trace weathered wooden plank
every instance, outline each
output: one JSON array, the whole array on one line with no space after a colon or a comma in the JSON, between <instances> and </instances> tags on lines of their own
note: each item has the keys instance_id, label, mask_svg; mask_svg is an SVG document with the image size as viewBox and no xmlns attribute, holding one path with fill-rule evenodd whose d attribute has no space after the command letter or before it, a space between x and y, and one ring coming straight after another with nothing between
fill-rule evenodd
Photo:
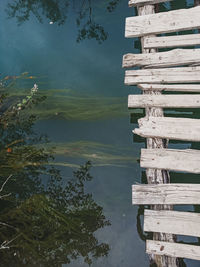
<instances>
[{"instance_id":1,"label":"weathered wooden plank","mask_svg":"<svg viewBox=\"0 0 200 267\"><path fill-rule=\"evenodd\" d=\"M169 91L186 92L200 92L200 84L139 84L137 85L141 90L148 91Z\"/></svg>"},{"instance_id":2,"label":"weathered wooden plank","mask_svg":"<svg viewBox=\"0 0 200 267\"><path fill-rule=\"evenodd\" d=\"M185 244L176 243L166 242L161 241L147 240L146 243L146 253L150 254L163 255L171 257L184 258L186 258L196 260L200 260L200 246L191 245Z\"/></svg>"},{"instance_id":3,"label":"weathered wooden plank","mask_svg":"<svg viewBox=\"0 0 200 267\"><path fill-rule=\"evenodd\" d=\"M200 150L186 149L187 150L169 149L141 149L141 155L140 166L144 168L149 168L162 169L175 171L179 171L195 173L200 173Z\"/></svg>"},{"instance_id":4,"label":"weathered wooden plank","mask_svg":"<svg viewBox=\"0 0 200 267\"><path fill-rule=\"evenodd\" d=\"M177 66L193 64L199 64L200 62L200 49L173 49L173 50L165 52L152 53L144 54L127 54L123 56L123 67L126 68L138 66L143 67L150 67L152 68Z\"/></svg>"},{"instance_id":5,"label":"weathered wooden plank","mask_svg":"<svg viewBox=\"0 0 200 267\"><path fill-rule=\"evenodd\" d=\"M167 117L148 117L150 118L144 117L146 118L139 119L138 122L139 124L139 128L134 129L134 133L143 137L148 138L148 137L159 138L175 140L189 141L193 141L195 142L200 141L200 119L181 118ZM200 96L199 99L200 101Z\"/></svg>"},{"instance_id":6,"label":"weathered wooden plank","mask_svg":"<svg viewBox=\"0 0 200 267\"><path fill-rule=\"evenodd\" d=\"M180 183L182 184L148 184L136 185L132 185L132 204L137 205L156 205L160 204L165 205L178 205L182 204L193 205L199 205L200 203L200 184L184 184Z\"/></svg>"},{"instance_id":7,"label":"weathered wooden plank","mask_svg":"<svg viewBox=\"0 0 200 267\"><path fill-rule=\"evenodd\" d=\"M129 4L129 7L136 6L141 6L149 4L156 4L169 1L173 1L171 0L130 0L128 4Z\"/></svg>"},{"instance_id":8,"label":"weathered wooden plank","mask_svg":"<svg viewBox=\"0 0 200 267\"><path fill-rule=\"evenodd\" d=\"M124 81L126 85L133 85L143 83L162 83L160 84L169 83L191 83L200 82L200 67L198 66L196 67L191 67L173 68L153 69L131 70L127 70L125 73L125 81Z\"/></svg>"},{"instance_id":9,"label":"weathered wooden plank","mask_svg":"<svg viewBox=\"0 0 200 267\"><path fill-rule=\"evenodd\" d=\"M200 94L194 95L190 94L186 94L184 95L129 95L128 98L128 108L140 108L153 107L174 108L200 108Z\"/></svg>"},{"instance_id":10,"label":"weathered wooden plank","mask_svg":"<svg viewBox=\"0 0 200 267\"><path fill-rule=\"evenodd\" d=\"M192 46L199 45L200 43L200 34L189 34L187 35L180 35L170 36L152 37L146 37L144 41L144 48L148 49L155 48L162 48L181 47Z\"/></svg>"},{"instance_id":11,"label":"weathered wooden plank","mask_svg":"<svg viewBox=\"0 0 200 267\"><path fill-rule=\"evenodd\" d=\"M163 210L158 211L156 210L149 210L145 209L144 214L144 231L149 232L155 232L168 233L182 235L186 235L199 237L200 235L200 215L199 213L189 212L173 211Z\"/></svg>"},{"instance_id":12,"label":"weathered wooden plank","mask_svg":"<svg viewBox=\"0 0 200 267\"><path fill-rule=\"evenodd\" d=\"M200 10L200 6L187 9L183 9L153 14L141 16L130 17L126 18L125 35L127 38L144 36L145 35L165 33L172 32L181 31L198 28L200 27L200 15L199 17Z\"/></svg>"}]
</instances>

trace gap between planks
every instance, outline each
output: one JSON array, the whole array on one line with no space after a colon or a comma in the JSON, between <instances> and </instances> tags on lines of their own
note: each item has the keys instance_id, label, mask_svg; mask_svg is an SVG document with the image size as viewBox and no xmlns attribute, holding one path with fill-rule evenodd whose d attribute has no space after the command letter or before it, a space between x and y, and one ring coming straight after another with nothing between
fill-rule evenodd
<instances>
[{"instance_id":1,"label":"gap between planks","mask_svg":"<svg viewBox=\"0 0 200 267\"><path fill-rule=\"evenodd\" d=\"M181 92L200 92L200 84L137 84L137 85L141 90L148 91L164 91Z\"/></svg>"}]
</instances>

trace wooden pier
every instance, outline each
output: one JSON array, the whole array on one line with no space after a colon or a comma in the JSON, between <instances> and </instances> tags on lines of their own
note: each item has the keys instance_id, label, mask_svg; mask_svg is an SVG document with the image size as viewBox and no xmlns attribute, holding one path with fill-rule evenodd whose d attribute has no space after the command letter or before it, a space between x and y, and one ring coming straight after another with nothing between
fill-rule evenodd
<instances>
[{"instance_id":1,"label":"wooden pier","mask_svg":"<svg viewBox=\"0 0 200 267\"><path fill-rule=\"evenodd\" d=\"M145 108L146 116L138 121L138 127L132 131L138 135L146 138L146 148L141 150L140 166L146 169L146 173L148 184L132 185L132 204L137 205L149 205L150 209L144 209L144 231L153 233L153 239L146 241L146 251L150 256L151 260L159 267L179 267L179 258L186 258L200 261L200 246L176 242L176 235L182 235L200 237L200 214L195 212L175 211L173 205L200 205L200 184L180 183L170 183L170 171L186 172L200 174L200 150L192 149L168 149L168 140L176 140L196 142L200 142L200 119L186 118L164 117L164 108L200 108L200 71L200 37L200 0L194 0L194 7L157 13L160 4L168 0L129 0L129 7L135 7L138 15L126 18L125 37L129 38L140 37L142 54L136 54L130 53L123 56L123 68L131 68L125 72L125 85L137 85L142 91L142 95L128 95L128 108ZM189 30L197 30L192 34L182 33Z\"/></svg>"}]
</instances>

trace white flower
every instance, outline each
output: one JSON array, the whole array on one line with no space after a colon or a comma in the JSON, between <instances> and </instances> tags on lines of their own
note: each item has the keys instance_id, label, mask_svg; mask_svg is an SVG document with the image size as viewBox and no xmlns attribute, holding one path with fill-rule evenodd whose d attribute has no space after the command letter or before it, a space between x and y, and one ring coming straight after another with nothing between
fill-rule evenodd
<instances>
[{"instance_id":1,"label":"white flower","mask_svg":"<svg viewBox=\"0 0 200 267\"><path fill-rule=\"evenodd\" d=\"M53 24L53 21L50 21L49 24Z\"/></svg>"},{"instance_id":2,"label":"white flower","mask_svg":"<svg viewBox=\"0 0 200 267\"><path fill-rule=\"evenodd\" d=\"M38 85L36 84L34 84L33 89L32 87L31 92L33 92L34 93L38 91Z\"/></svg>"}]
</instances>

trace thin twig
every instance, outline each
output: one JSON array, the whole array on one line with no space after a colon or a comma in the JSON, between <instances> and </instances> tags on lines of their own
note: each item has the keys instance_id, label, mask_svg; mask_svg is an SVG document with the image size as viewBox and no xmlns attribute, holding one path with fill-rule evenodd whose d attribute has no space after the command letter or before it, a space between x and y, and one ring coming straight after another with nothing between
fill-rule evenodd
<instances>
[{"instance_id":1,"label":"thin twig","mask_svg":"<svg viewBox=\"0 0 200 267\"><path fill-rule=\"evenodd\" d=\"M2 185L0 191L0 193L3 191L4 187L8 181L12 176L12 175L13 174L9 175Z\"/></svg>"},{"instance_id":2,"label":"thin twig","mask_svg":"<svg viewBox=\"0 0 200 267\"><path fill-rule=\"evenodd\" d=\"M7 245L9 245L9 244L18 238L21 234L18 235L14 238L9 241L6 241L6 240L2 242L2 244L0 246L0 250L3 249L8 249L11 247Z\"/></svg>"}]
</instances>

